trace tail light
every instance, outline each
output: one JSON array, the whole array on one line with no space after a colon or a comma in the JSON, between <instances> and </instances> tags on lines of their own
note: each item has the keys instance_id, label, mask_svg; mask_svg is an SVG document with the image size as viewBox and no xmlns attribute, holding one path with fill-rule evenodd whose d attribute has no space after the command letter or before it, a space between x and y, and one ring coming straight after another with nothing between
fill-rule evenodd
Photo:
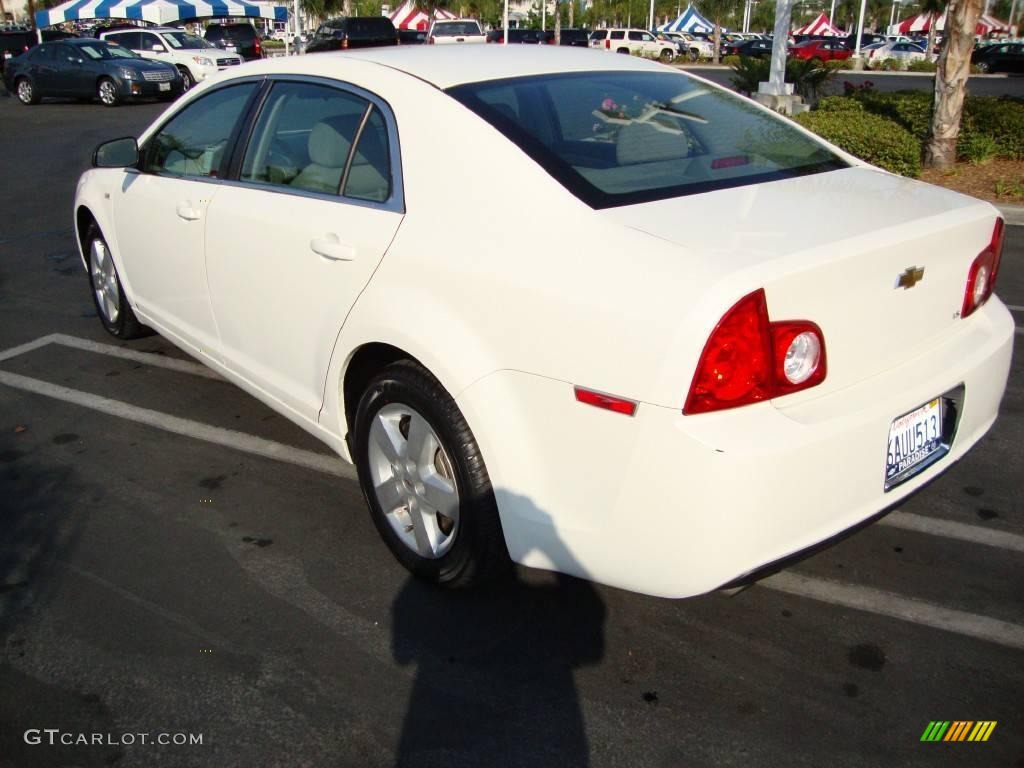
<instances>
[{"instance_id":1,"label":"tail light","mask_svg":"<svg viewBox=\"0 0 1024 768\"><path fill-rule=\"evenodd\" d=\"M603 42L605 42L605 46L604 47L609 50L610 50L610 39L607 39Z\"/></svg>"},{"instance_id":2,"label":"tail light","mask_svg":"<svg viewBox=\"0 0 1024 768\"><path fill-rule=\"evenodd\" d=\"M770 321L764 289L760 289L744 297L726 312L713 331L703 349L683 410L686 415L728 409L762 401L809 388L821 383L826 377L825 343L821 329L810 321Z\"/></svg>"},{"instance_id":3,"label":"tail light","mask_svg":"<svg viewBox=\"0 0 1024 768\"><path fill-rule=\"evenodd\" d=\"M255 53L256 55L261 56L262 54L261 45L258 39L254 41L254 47Z\"/></svg>"},{"instance_id":4,"label":"tail light","mask_svg":"<svg viewBox=\"0 0 1024 768\"><path fill-rule=\"evenodd\" d=\"M989 245L974 259L969 271L961 313L961 317L967 317L984 304L992 294L999 269L1004 236L1004 222L1003 218L997 218Z\"/></svg>"},{"instance_id":5,"label":"tail light","mask_svg":"<svg viewBox=\"0 0 1024 768\"><path fill-rule=\"evenodd\" d=\"M341 50L345 50L349 48L349 41L347 37L343 38L340 42L340 48Z\"/></svg>"}]
</instances>

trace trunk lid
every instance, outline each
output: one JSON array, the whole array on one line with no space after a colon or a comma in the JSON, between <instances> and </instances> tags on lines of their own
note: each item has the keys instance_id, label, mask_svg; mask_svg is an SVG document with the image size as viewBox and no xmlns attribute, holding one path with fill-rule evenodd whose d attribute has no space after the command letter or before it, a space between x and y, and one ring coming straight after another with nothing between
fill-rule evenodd
<instances>
[{"instance_id":1,"label":"trunk lid","mask_svg":"<svg viewBox=\"0 0 1024 768\"><path fill-rule=\"evenodd\" d=\"M760 287L765 288L771 320L810 320L822 327L827 351L828 375L822 385L794 397L816 397L868 378L906 361L938 340L958 322L970 265L990 241L997 212L991 205L959 194L863 166L820 174L601 211L618 223L677 244L712 268L715 282L728 282L732 302Z\"/></svg>"}]
</instances>

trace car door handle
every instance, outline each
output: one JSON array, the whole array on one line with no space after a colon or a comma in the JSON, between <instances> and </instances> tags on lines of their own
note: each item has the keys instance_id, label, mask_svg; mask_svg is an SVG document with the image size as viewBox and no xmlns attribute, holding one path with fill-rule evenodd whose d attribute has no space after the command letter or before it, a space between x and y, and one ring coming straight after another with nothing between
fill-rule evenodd
<instances>
[{"instance_id":1,"label":"car door handle","mask_svg":"<svg viewBox=\"0 0 1024 768\"><path fill-rule=\"evenodd\" d=\"M193 207L190 202L185 202L183 203L179 203L176 209L177 215L181 218L189 221L198 220L201 216L201 211Z\"/></svg>"},{"instance_id":2,"label":"car door handle","mask_svg":"<svg viewBox=\"0 0 1024 768\"><path fill-rule=\"evenodd\" d=\"M315 238L310 241L310 249L325 259L336 261L351 261L355 259L355 249L352 247L340 242L337 236L333 234L329 234L321 238Z\"/></svg>"}]
</instances>

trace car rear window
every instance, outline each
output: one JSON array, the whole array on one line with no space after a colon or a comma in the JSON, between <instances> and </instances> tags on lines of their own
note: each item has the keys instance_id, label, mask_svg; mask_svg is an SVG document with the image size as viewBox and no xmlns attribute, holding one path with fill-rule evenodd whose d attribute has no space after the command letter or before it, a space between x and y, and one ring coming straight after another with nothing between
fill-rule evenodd
<instances>
[{"instance_id":1,"label":"car rear window","mask_svg":"<svg viewBox=\"0 0 1024 768\"><path fill-rule=\"evenodd\" d=\"M348 19L348 30L350 35L365 36L387 36L394 37L396 31L392 22L387 17L353 17Z\"/></svg>"},{"instance_id":2,"label":"car rear window","mask_svg":"<svg viewBox=\"0 0 1024 768\"><path fill-rule=\"evenodd\" d=\"M432 31L433 36L449 36L472 35L480 35L481 31L478 25L474 22L436 22Z\"/></svg>"},{"instance_id":3,"label":"car rear window","mask_svg":"<svg viewBox=\"0 0 1024 768\"><path fill-rule=\"evenodd\" d=\"M577 197L594 208L607 208L769 181L848 167L842 159L792 125L740 97L680 73L603 71L515 78L456 86L446 92L507 136Z\"/></svg>"}]
</instances>

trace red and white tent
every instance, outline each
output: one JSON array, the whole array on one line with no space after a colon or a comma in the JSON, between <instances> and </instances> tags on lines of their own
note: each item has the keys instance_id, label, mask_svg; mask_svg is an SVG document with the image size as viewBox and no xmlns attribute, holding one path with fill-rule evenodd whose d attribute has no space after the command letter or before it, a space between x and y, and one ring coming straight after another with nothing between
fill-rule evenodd
<instances>
[{"instance_id":1,"label":"red and white tent","mask_svg":"<svg viewBox=\"0 0 1024 768\"><path fill-rule=\"evenodd\" d=\"M928 32L935 15L926 13L917 15L904 20L890 28L890 32L897 34L922 33ZM986 35L997 32L1008 32L1009 28L1007 24L989 15L984 14L979 17L975 31L976 35ZM943 13L936 21L936 31L943 31L947 14Z\"/></svg>"},{"instance_id":2,"label":"red and white tent","mask_svg":"<svg viewBox=\"0 0 1024 768\"><path fill-rule=\"evenodd\" d=\"M413 0L408 0L391 13L389 17L397 29L403 29L426 30L430 22L429 14L416 6ZM434 15L434 20L444 20L457 19L455 15L446 10L437 8Z\"/></svg>"},{"instance_id":3,"label":"red and white tent","mask_svg":"<svg viewBox=\"0 0 1024 768\"><path fill-rule=\"evenodd\" d=\"M821 13L818 17L808 24L794 31L793 35L839 36L846 36L845 32L832 25L825 14Z\"/></svg>"}]
</instances>

